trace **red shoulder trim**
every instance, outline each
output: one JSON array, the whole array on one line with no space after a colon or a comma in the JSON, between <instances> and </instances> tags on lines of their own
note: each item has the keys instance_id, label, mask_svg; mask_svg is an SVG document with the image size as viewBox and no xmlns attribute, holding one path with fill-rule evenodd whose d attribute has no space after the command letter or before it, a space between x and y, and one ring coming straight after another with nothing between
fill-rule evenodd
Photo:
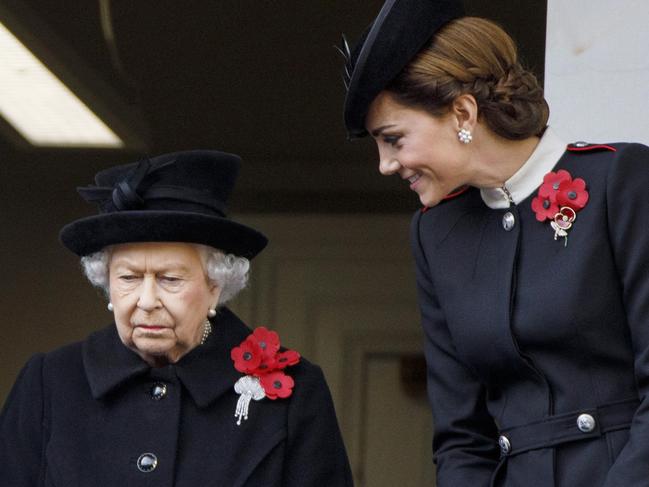
<instances>
[{"instance_id":1,"label":"red shoulder trim","mask_svg":"<svg viewBox=\"0 0 649 487\"><path fill-rule=\"evenodd\" d=\"M582 142L576 142L567 146L567 150L573 152L586 152L599 151L606 150L615 152L618 150L614 147L609 145L601 144L590 144Z\"/></svg>"},{"instance_id":2,"label":"red shoulder trim","mask_svg":"<svg viewBox=\"0 0 649 487\"><path fill-rule=\"evenodd\" d=\"M468 190L470 186L467 185L460 188L444 197L441 201L445 201L456 197L462 194ZM424 213L430 208L427 206L425 206L421 209L422 213Z\"/></svg>"},{"instance_id":3,"label":"red shoulder trim","mask_svg":"<svg viewBox=\"0 0 649 487\"><path fill-rule=\"evenodd\" d=\"M462 194L468 190L470 186L466 185L458 189L444 197L443 200L446 200L451 199Z\"/></svg>"}]
</instances>

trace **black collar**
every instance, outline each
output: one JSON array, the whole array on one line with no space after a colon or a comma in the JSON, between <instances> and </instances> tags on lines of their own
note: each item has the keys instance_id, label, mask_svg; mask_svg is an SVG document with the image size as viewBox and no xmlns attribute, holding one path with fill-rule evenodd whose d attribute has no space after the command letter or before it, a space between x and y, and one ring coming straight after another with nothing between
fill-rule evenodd
<instances>
[{"instance_id":1,"label":"black collar","mask_svg":"<svg viewBox=\"0 0 649 487\"><path fill-rule=\"evenodd\" d=\"M236 315L226 308L220 308L217 316L211 319L212 333L203 345L196 347L176 363L166 367L177 376L187 390L198 407L206 407L218 397L232 388L241 375L234 367L230 355L231 349L241 343L251 331ZM120 340L114 324L91 334L83 344L83 362L92 395L95 399L100 399L135 378L157 370L152 368L134 352L126 347Z\"/></svg>"}]
</instances>

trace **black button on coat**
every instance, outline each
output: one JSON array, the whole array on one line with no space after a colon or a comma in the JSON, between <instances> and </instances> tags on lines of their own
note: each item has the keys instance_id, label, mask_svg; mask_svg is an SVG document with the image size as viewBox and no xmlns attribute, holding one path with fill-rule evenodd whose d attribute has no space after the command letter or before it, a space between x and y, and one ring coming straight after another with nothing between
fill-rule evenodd
<instances>
[{"instance_id":1,"label":"black button on coat","mask_svg":"<svg viewBox=\"0 0 649 487\"><path fill-rule=\"evenodd\" d=\"M251 332L231 311L223 308L212 321L214 331L205 344L194 349L176 364L153 369L120 342L114 325L91 335L86 341L33 357L21 372L0 416L0 485L13 487L166 486L185 487L352 486L351 474L329 391L320 368L304 360L286 371L296 381L292 396L286 399L251 401L248 419L236 425L235 410L238 398L233 386L242 375L234 369L229 352Z\"/></svg>"},{"instance_id":2,"label":"black button on coat","mask_svg":"<svg viewBox=\"0 0 649 487\"><path fill-rule=\"evenodd\" d=\"M586 182L590 198L569 231L566 247L563 238L556 239L548 221L538 222L530 205L537 192L518 204L502 211L487 208L476 189L414 216L411 237L417 268L419 298L426 341L430 399L432 406L435 432L434 447L439 487L479 486L515 487L649 487L649 148L638 144L616 144L617 151L566 152L553 170L564 169ZM498 437L504 431L524 425L534 425L565 413L560 432L547 439L543 428L534 431L538 437L500 440L507 454L501 458ZM579 412L588 412L597 420L599 412L622 401L635 406L630 412L607 419L608 424L578 422ZM502 223L505 212L512 212L517 224L506 232ZM529 442L526 451L516 452L521 440Z\"/></svg>"}]
</instances>

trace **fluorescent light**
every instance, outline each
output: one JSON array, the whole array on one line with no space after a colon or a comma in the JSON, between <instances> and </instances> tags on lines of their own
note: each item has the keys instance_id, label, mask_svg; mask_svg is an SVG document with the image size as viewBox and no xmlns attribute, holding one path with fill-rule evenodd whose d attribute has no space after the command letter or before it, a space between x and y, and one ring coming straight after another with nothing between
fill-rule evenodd
<instances>
[{"instance_id":1,"label":"fluorescent light","mask_svg":"<svg viewBox=\"0 0 649 487\"><path fill-rule=\"evenodd\" d=\"M0 114L32 145L41 146L120 148L124 146L124 142L82 102L0 22Z\"/></svg>"}]
</instances>

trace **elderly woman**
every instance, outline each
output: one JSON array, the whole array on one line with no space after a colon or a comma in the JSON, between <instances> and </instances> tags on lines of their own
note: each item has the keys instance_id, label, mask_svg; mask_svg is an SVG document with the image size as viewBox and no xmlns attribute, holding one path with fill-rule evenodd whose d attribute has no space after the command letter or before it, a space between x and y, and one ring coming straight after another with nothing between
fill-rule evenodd
<instances>
[{"instance_id":1,"label":"elderly woman","mask_svg":"<svg viewBox=\"0 0 649 487\"><path fill-rule=\"evenodd\" d=\"M646 221L649 210L649 148L638 144L566 144L547 126L548 108L536 78L518 62L514 42L500 27L484 19L464 17L460 3L454 0L388 0L356 50L342 49L348 58L345 120L350 136L372 135L378 147L380 173L401 178L426 207L413 216L410 241L415 258L435 433L433 444L438 486L649 487L649 232Z\"/></svg>"},{"instance_id":2,"label":"elderly woman","mask_svg":"<svg viewBox=\"0 0 649 487\"><path fill-rule=\"evenodd\" d=\"M87 277L109 297L108 309L114 314L114 324L90 335L85 341L32 357L19 376L0 416L0 475L2 486L54 486L162 485L171 486L350 486L352 478L328 389L320 369L301 358L297 352L281 349L277 334L260 327L253 332L223 305L246 285L249 261L267 245L264 235L225 217L225 205L240 165L238 156L214 151L193 151L164 155L141 163L110 168L96 175L97 186L79 189L84 199L100 204L101 214L75 221L62 229L61 240L71 250L80 256Z\"/></svg>"}]
</instances>

